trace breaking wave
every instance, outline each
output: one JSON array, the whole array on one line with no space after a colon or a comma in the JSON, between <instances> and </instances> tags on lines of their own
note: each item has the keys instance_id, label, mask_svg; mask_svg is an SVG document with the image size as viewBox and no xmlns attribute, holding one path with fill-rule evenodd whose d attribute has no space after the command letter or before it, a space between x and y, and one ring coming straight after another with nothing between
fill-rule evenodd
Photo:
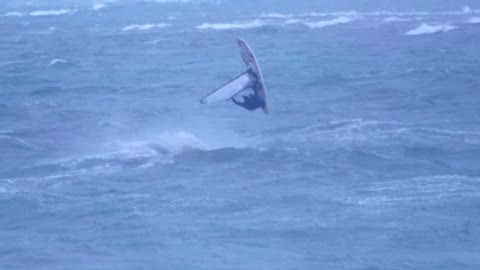
<instances>
[{"instance_id":1,"label":"breaking wave","mask_svg":"<svg viewBox=\"0 0 480 270\"><path fill-rule=\"evenodd\" d=\"M472 17L470 18L469 18L467 22L472 24L476 24L480 23L480 17Z\"/></svg>"},{"instance_id":2,"label":"breaking wave","mask_svg":"<svg viewBox=\"0 0 480 270\"><path fill-rule=\"evenodd\" d=\"M389 17L387 17L382 21L387 22L398 22L409 21L412 19L410 18L405 18L393 16Z\"/></svg>"},{"instance_id":3,"label":"breaking wave","mask_svg":"<svg viewBox=\"0 0 480 270\"><path fill-rule=\"evenodd\" d=\"M193 134L186 132L173 132L159 135L154 138L150 138L145 140L129 141L116 141L108 143L105 147L105 154L89 156L89 157L79 160L82 161L96 160L97 161L114 163L119 161L124 162L139 162L138 165L143 166L150 165L155 162L166 163L171 162L171 160L174 156L186 151L197 150L207 150L209 149L206 144Z\"/></svg>"},{"instance_id":4,"label":"breaking wave","mask_svg":"<svg viewBox=\"0 0 480 270\"><path fill-rule=\"evenodd\" d=\"M420 176L411 178L386 181L384 182L378 182L365 188L364 192L365 196L354 198L349 198L348 203L358 204L367 206L382 205L423 204L421 205L432 204L438 204L443 202L461 197L478 197L477 187L480 182L480 178L464 175L432 175L430 176Z\"/></svg>"},{"instance_id":5,"label":"breaking wave","mask_svg":"<svg viewBox=\"0 0 480 270\"><path fill-rule=\"evenodd\" d=\"M149 30L155 28L163 28L168 27L171 25L169 24L164 23L161 23L157 24L135 24L126 26L121 29L124 31L140 30L142 31Z\"/></svg>"},{"instance_id":6,"label":"breaking wave","mask_svg":"<svg viewBox=\"0 0 480 270\"><path fill-rule=\"evenodd\" d=\"M284 23L287 24L292 24L301 23L302 21L303 20L295 19L289 19Z\"/></svg>"},{"instance_id":7,"label":"breaking wave","mask_svg":"<svg viewBox=\"0 0 480 270\"><path fill-rule=\"evenodd\" d=\"M208 23L204 23L200 25L197 26L197 29L209 29L220 30L241 29L248 29L261 27L265 25L264 21L258 20L254 20L249 22L243 23L213 23L215 24Z\"/></svg>"},{"instance_id":8,"label":"breaking wave","mask_svg":"<svg viewBox=\"0 0 480 270\"><path fill-rule=\"evenodd\" d=\"M92 9L97 11L103 9L107 7L107 5L102 3L97 3L93 5L92 8Z\"/></svg>"},{"instance_id":9,"label":"breaking wave","mask_svg":"<svg viewBox=\"0 0 480 270\"><path fill-rule=\"evenodd\" d=\"M28 14L31 16L56 16L63 15L72 14L76 12L76 10L66 9L60 9L58 10L43 10L33 11Z\"/></svg>"},{"instance_id":10,"label":"breaking wave","mask_svg":"<svg viewBox=\"0 0 480 270\"><path fill-rule=\"evenodd\" d=\"M6 17L19 17L26 16L27 14L22 12L10 11L12 12L8 12L3 15Z\"/></svg>"},{"instance_id":11,"label":"breaking wave","mask_svg":"<svg viewBox=\"0 0 480 270\"><path fill-rule=\"evenodd\" d=\"M304 24L311 28L323 28L329 26L333 26L335 25L349 23L353 21L355 19L354 18L342 16L343 17L339 17L329 20L325 21L311 22L305 22Z\"/></svg>"},{"instance_id":12,"label":"breaking wave","mask_svg":"<svg viewBox=\"0 0 480 270\"><path fill-rule=\"evenodd\" d=\"M418 126L406 123L391 121L382 121L355 119L350 120L336 121L312 124L305 127L290 131L286 136L287 140L292 140L298 142L304 142L308 141L312 142L327 141L349 142L374 141L380 144L383 140L390 141L393 137L397 141L405 140L410 141L414 140L425 141L439 140L450 141L455 141L464 144L471 144L480 140L480 132L473 132L467 131L442 129Z\"/></svg>"},{"instance_id":13,"label":"breaking wave","mask_svg":"<svg viewBox=\"0 0 480 270\"><path fill-rule=\"evenodd\" d=\"M433 25L425 24L421 24L420 26L405 33L407 35L421 35L438 33L443 32L447 32L456 29L456 27L452 25L448 24Z\"/></svg>"},{"instance_id":14,"label":"breaking wave","mask_svg":"<svg viewBox=\"0 0 480 270\"><path fill-rule=\"evenodd\" d=\"M480 14L480 10L476 10L466 6L463 9L459 10L441 11L437 12L417 11L399 11L383 10L364 12L358 12L354 10L348 11L322 12L314 12L299 14L285 14L273 12L263 12L260 17L269 18L287 18L310 17L332 17L330 16L340 17L344 16L349 17L353 16L366 17L395 17L399 18L404 17L427 16L438 16L445 15L460 16L468 14ZM411 19L410 17L405 19Z\"/></svg>"},{"instance_id":15,"label":"breaking wave","mask_svg":"<svg viewBox=\"0 0 480 270\"><path fill-rule=\"evenodd\" d=\"M261 17L268 18L291 18L295 16L296 15L288 14L272 13L263 13L262 12Z\"/></svg>"},{"instance_id":16,"label":"breaking wave","mask_svg":"<svg viewBox=\"0 0 480 270\"><path fill-rule=\"evenodd\" d=\"M52 59L49 63L50 66L58 66L67 65L68 63L69 62L64 59L58 58L54 58L56 59Z\"/></svg>"},{"instance_id":17,"label":"breaking wave","mask_svg":"<svg viewBox=\"0 0 480 270\"><path fill-rule=\"evenodd\" d=\"M159 135L154 138L150 138L146 140L126 141L113 141L100 146L98 152L79 154L67 158L36 165L26 170L22 173L21 179L42 179L49 180L87 175L115 173L127 169L147 168L157 164L164 165L172 163L177 155L191 151L209 151L207 145L194 135L187 132L173 132ZM0 136L0 145L5 148L4 142L12 145L11 148L31 148L26 142L17 139L4 136Z\"/></svg>"},{"instance_id":18,"label":"breaking wave","mask_svg":"<svg viewBox=\"0 0 480 270\"><path fill-rule=\"evenodd\" d=\"M151 2L162 3L188 3L191 1L189 0L150 0Z\"/></svg>"}]
</instances>

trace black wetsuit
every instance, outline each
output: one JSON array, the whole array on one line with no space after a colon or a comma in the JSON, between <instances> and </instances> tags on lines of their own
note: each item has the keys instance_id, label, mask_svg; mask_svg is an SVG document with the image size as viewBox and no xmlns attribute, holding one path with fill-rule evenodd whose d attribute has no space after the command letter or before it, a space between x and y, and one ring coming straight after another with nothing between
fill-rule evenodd
<instances>
[{"instance_id":1,"label":"black wetsuit","mask_svg":"<svg viewBox=\"0 0 480 270\"><path fill-rule=\"evenodd\" d=\"M239 102L232 98L232 101L236 104L248 110L255 110L259 108L264 107L265 103L264 101L260 99L257 95L251 94L247 96L244 95L243 97L244 101L243 102Z\"/></svg>"},{"instance_id":2,"label":"black wetsuit","mask_svg":"<svg viewBox=\"0 0 480 270\"><path fill-rule=\"evenodd\" d=\"M255 75L252 71L249 70L250 75L254 76L254 78L255 82L252 87L251 87L255 94L251 94L247 96L243 94L243 102L239 102L233 98L232 99L232 100L235 104L244 108L248 110L255 110L259 108L261 108L265 106L265 101L262 100L257 94L258 91L261 86L260 86Z\"/></svg>"}]
</instances>

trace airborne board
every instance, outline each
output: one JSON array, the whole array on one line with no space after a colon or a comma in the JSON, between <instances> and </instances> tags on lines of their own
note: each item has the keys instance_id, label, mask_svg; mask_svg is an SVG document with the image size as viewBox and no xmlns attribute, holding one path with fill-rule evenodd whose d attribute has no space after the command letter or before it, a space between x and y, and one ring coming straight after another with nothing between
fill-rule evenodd
<instances>
[{"instance_id":1,"label":"airborne board","mask_svg":"<svg viewBox=\"0 0 480 270\"><path fill-rule=\"evenodd\" d=\"M257 60L253 52L245 41L237 39L238 46L239 46L242 58L247 67L247 72L241 74L223 86L211 92L200 100L202 104L219 102L220 101L227 101L241 92L245 89L251 87L256 82L259 86L256 90L256 94L265 104L261 109L266 113L268 113L266 91L263 76ZM253 75L248 74L253 72Z\"/></svg>"},{"instance_id":2,"label":"airborne board","mask_svg":"<svg viewBox=\"0 0 480 270\"><path fill-rule=\"evenodd\" d=\"M237 42L240 48L242 58L248 69L249 69L255 74L257 79L260 86L256 94L263 100L265 105L261 109L266 113L268 113L268 108L266 90L263 75L256 57L255 55L249 46L245 41L241 39L237 39Z\"/></svg>"}]
</instances>

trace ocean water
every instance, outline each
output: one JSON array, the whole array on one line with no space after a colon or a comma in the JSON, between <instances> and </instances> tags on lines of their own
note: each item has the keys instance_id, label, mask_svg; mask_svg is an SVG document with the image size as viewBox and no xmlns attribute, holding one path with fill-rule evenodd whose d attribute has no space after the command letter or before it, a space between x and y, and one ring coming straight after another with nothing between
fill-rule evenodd
<instances>
[{"instance_id":1,"label":"ocean water","mask_svg":"<svg viewBox=\"0 0 480 270\"><path fill-rule=\"evenodd\" d=\"M363 9L339 0L339 6L308 2L236 1L159 1L155 2L113 1L93 3L12 1L0 7L0 269L436 269L480 269L480 10L455 2L430 1L431 5L391 7L370 5ZM204 95L245 70L235 40L238 36L246 40L258 56L266 81L270 114L246 111L227 102L206 107L198 102Z\"/></svg>"}]
</instances>

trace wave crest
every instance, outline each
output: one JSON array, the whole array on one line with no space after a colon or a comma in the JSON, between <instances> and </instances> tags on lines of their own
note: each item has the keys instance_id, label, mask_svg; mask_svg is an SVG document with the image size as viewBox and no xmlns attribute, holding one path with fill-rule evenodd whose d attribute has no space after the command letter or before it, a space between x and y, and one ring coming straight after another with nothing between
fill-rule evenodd
<instances>
[{"instance_id":1,"label":"wave crest","mask_svg":"<svg viewBox=\"0 0 480 270\"><path fill-rule=\"evenodd\" d=\"M12 11L8 12L7 12L3 15L6 17L21 17L26 16L26 13L22 12Z\"/></svg>"},{"instance_id":2,"label":"wave crest","mask_svg":"<svg viewBox=\"0 0 480 270\"><path fill-rule=\"evenodd\" d=\"M329 26L333 26L335 25L349 23L353 21L355 19L354 18L343 16L329 20L325 21L312 22L308 22L304 24L311 28L323 28Z\"/></svg>"},{"instance_id":3,"label":"wave crest","mask_svg":"<svg viewBox=\"0 0 480 270\"><path fill-rule=\"evenodd\" d=\"M261 17L268 18L291 18L295 16L291 14L289 14L272 13L271 13L263 13L262 12Z\"/></svg>"},{"instance_id":4,"label":"wave crest","mask_svg":"<svg viewBox=\"0 0 480 270\"><path fill-rule=\"evenodd\" d=\"M405 35L421 35L438 33L443 32L447 32L456 29L456 27L452 25L448 24L433 25L425 24L421 24L420 26L405 33Z\"/></svg>"},{"instance_id":5,"label":"wave crest","mask_svg":"<svg viewBox=\"0 0 480 270\"><path fill-rule=\"evenodd\" d=\"M31 16L56 16L63 15L72 14L76 12L75 10L65 9L60 9L58 10L43 10L33 11L28 14Z\"/></svg>"},{"instance_id":6,"label":"wave crest","mask_svg":"<svg viewBox=\"0 0 480 270\"><path fill-rule=\"evenodd\" d=\"M265 25L264 21L258 20L254 20L249 22L243 23L213 23L215 24L208 23L204 23L202 24L197 26L197 29L209 29L220 30L241 29L248 29L261 27Z\"/></svg>"},{"instance_id":7,"label":"wave crest","mask_svg":"<svg viewBox=\"0 0 480 270\"><path fill-rule=\"evenodd\" d=\"M170 26L170 24L162 23L158 23L160 24L135 24L126 26L121 30L126 31L139 30L143 31L148 30L155 28L164 28Z\"/></svg>"},{"instance_id":8,"label":"wave crest","mask_svg":"<svg viewBox=\"0 0 480 270\"><path fill-rule=\"evenodd\" d=\"M97 11L103 9L107 7L107 5L103 3L97 3L93 5L92 8L93 10Z\"/></svg>"},{"instance_id":9,"label":"wave crest","mask_svg":"<svg viewBox=\"0 0 480 270\"><path fill-rule=\"evenodd\" d=\"M480 17L472 17L470 18L469 18L467 22L472 24L476 24L480 23Z\"/></svg>"},{"instance_id":10,"label":"wave crest","mask_svg":"<svg viewBox=\"0 0 480 270\"><path fill-rule=\"evenodd\" d=\"M56 59L52 59L49 63L49 66L63 66L68 65L68 61L67 61L64 59L58 58L54 58Z\"/></svg>"}]
</instances>

